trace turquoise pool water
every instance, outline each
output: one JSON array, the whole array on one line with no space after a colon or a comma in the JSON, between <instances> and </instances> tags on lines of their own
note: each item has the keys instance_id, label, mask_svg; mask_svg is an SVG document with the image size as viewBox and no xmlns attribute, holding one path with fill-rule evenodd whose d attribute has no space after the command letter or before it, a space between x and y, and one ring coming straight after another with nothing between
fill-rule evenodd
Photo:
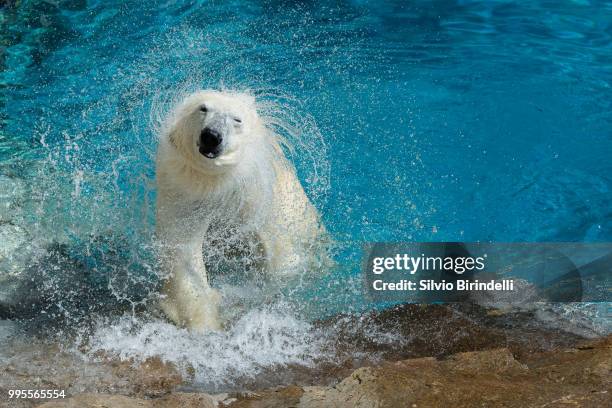
<instances>
[{"instance_id":1,"label":"turquoise pool water","mask_svg":"<svg viewBox=\"0 0 612 408\"><path fill-rule=\"evenodd\" d=\"M70 287L76 270L85 271L87 284L104 288L68 295L60 289L49 295L54 303L66 302L78 306L106 295L109 287L117 303L134 306L155 292L150 240L153 229L155 126L168 101L186 90L201 88L250 89L264 100L276 101L304 134L305 146L293 158L308 192L339 246L336 255L340 268L283 300L299 310L308 298L310 318L364 307L358 274L362 243L372 241L611 241L612 232L612 1L362 1L91 1L4 1L0 9L0 127L0 173L12 182L3 195L3 221L26 231L21 250L39 259L54 253L57 268L37 268L59 288ZM128 329L97 336L102 347L128 337ZM277 330L300 334L304 323L298 319ZM259 315L262 321L278 319L268 311ZM326 146L312 142L320 133ZM239 329L232 340L240 345Z\"/></svg>"}]
</instances>

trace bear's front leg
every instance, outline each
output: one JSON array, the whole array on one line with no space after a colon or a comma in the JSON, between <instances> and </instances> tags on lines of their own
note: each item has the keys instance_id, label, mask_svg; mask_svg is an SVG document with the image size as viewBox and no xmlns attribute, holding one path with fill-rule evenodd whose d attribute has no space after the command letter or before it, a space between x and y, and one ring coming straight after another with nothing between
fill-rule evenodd
<instances>
[{"instance_id":1,"label":"bear's front leg","mask_svg":"<svg viewBox=\"0 0 612 408\"><path fill-rule=\"evenodd\" d=\"M162 289L163 298L160 302L160 307L167 317L179 325L195 331L216 330L220 328L218 316L218 307L220 300L220 294L209 285L205 266L202 257L202 242L198 238L189 243L185 244L176 243L176 240L166 248L163 262L170 274Z\"/></svg>"}]
</instances>

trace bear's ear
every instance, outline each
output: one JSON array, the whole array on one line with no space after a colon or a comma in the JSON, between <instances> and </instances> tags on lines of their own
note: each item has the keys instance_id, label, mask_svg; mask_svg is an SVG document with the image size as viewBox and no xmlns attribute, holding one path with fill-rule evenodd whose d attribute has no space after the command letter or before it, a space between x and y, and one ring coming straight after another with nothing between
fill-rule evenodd
<instances>
[{"instance_id":1,"label":"bear's ear","mask_svg":"<svg viewBox=\"0 0 612 408\"><path fill-rule=\"evenodd\" d=\"M172 120L167 123L165 131L164 136L175 149L178 149L181 142L181 135L184 131L184 126L180 121L176 120Z\"/></svg>"},{"instance_id":2,"label":"bear's ear","mask_svg":"<svg viewBox=\"0 0 612 408\"><path fill-rule=\"evenodd\" d=\"M166 134L166 136L171 145L176 149L178 149L178 132L176 127L173 127L169 129L169 130Z\"/></svg>"},{"instance_id":3,"label":"bear's ear","mask_svg":"<svg viewBox=\"0 0 612 408\"><path fill-rule=\"evenodd\" d=\"M254 95L248 93L244 95L246 102L249 106L254 107L256 106L256 99Z\"/></svg>"}]
</instances>

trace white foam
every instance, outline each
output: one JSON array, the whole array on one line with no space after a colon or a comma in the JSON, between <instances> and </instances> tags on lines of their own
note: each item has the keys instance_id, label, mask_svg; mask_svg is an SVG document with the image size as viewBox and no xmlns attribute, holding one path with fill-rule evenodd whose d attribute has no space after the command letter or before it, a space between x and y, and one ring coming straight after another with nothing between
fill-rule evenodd
<instances>
[{"instance_id":1,"label":"white foam","mask_svg":"<svg viewBox=\"0 0 612 408\"><path fill-rule=\"evenodd\" d=\"M206 389L217 389L221 387L232 387L239 383L254 379L265 370L294 365L312 367L316 361L325 357L322 348L322 339L316 336L311 324L277 308L267 307L249 311L226 331L197 334L159 320L145 322L126 316L111 324L105 322L101 323L88 340L86 357L93 358L100 351L112 354L124 360L131 360L141 362L151 357L160 357L163 361L174 363L183 373L194 372L194 383Z\"/></svg>"}]
</instances>

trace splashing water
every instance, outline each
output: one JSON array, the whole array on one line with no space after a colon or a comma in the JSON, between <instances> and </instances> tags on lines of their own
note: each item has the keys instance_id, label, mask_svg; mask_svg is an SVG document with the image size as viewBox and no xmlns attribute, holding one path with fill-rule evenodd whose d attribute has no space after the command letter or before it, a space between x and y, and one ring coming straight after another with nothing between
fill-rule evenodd
<instances>
[{"instance_id":1,"label":"splashing water","mask_svg":"<svg viewBox=\"0 0 612 408\"><path fill-rule=\"evenodd\" d=\"M224 332L212 332L202 335L198 335L164 322L156 321L136 324L132 318L127 317L111 324L106 322L98 327L88 340L88 356L92 358L100 351L113 353L121 358L136 361L143 361L151 357L159 357L178 366L186 377L191 369L195 373L192 384L209 390L221 390L251 381L262 375L285 369L291 365L299 365L311 367L317 362L329 358L322 349L322 339L315 337L315 332L310 324L295 317L284 308L272 308L254 309L249 311L236 322L230 329Z\"/></svg>"}]
</instances>

